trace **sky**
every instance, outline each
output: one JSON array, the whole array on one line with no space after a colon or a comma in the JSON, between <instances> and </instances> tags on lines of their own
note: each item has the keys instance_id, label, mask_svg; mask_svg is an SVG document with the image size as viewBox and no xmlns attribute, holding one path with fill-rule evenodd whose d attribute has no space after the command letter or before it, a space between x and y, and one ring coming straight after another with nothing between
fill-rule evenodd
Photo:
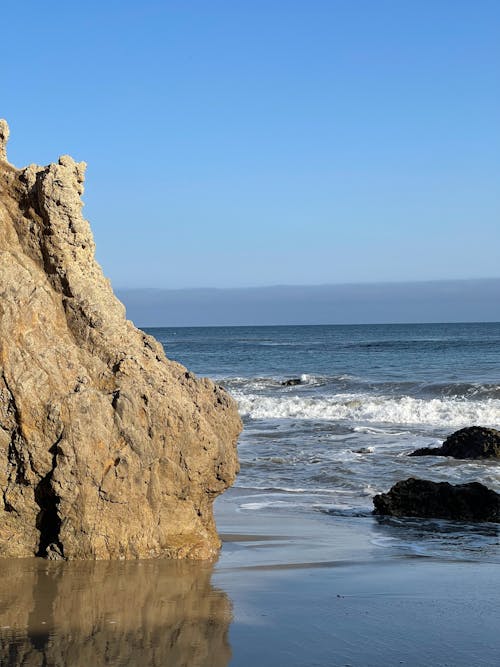
<instances>
[{"instance_id":1,"label":"sky","mask_svg":"<svg viewBox=\"0 0 500 667\"><path fill-rule=\"evenodd\" d=\"M95 233L98 260L116 288L218 288L490 278L500 276L500 3L496 0L207 0L44 2L3 0L2 13L0 115L10 123L9 160L17 166L49 163L65 152L88 163L84 211Z\"/></svg>"}]
</instances>

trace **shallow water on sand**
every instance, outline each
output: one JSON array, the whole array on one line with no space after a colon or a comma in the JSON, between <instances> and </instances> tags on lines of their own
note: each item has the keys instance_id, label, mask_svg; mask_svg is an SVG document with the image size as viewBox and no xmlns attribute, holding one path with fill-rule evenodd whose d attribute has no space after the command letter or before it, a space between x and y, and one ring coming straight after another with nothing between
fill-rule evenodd
<instances>
[{"instance_id":1,"label":"shallow water on sand","mask_svg":"<svg viewBox=\"0 0 500 667\"><path fill-rule=\"evenodd\" d=\"M354 531L349 518L334 517L328 527L325 517L298 517L286 512L279 516L265 511L254 515L241 532L223 533L224 545L218 564L163 561L144 561L101 563L63 563L33 559L4 561L0 589L0 665L7 667L127 666L218 667L279 667L342 667L384 667L400 665L444 667L491 667L500 661L498 593L500 569L496 564L392 554L378 548L372 538L379 530L364 516ZM238 503L236 492L219 511L220 523L232 530L242 527L232 503Z\"/></svg>"},{"instance_id":2,"label":"shallow water on sand","mask_svg":"<svg viewBox=\"0 0 500 667\"><path fill-rule=\"evenodd\" d=\"M217 379L236 399L245 425L238 448L242 469L236 484L239 494L238 510L242 522L263 511L351 517L355 526L361 517L371 517L373 495L388 490L395 482L412 476L454 483L479 481L500 493L500 465L495 461L460 461L439 457L410 458L406 455L418 447L440 445L445 437L459 428L476 424L500 428L500 324L464 324L268 327L165 328L148 330L162 342L168 356L180 361L196 372ZM430 522L385 521L384 535L378 540L379 547L401 553L495 561L500 561L498 531L496 527ZM291 378L297 382L292 387L282 384Z\"/></svg>"},{"instance_id":3,"label":"shallow water on sand","mask_svg":"<svg viewBox=\"0 0 500 667\"><path fill-rule=\"evenodd\" d=\"M499 525L384 518L371 515L372 495L411 475L455 482L477 479L500 492L499 464L492 462L463 462L431 457L409 458L405 455L416 447L439 443L452 430L475 423L500 425L500 324L352 327L280 327L149 330L164 343L167 355L224 384L237 400L245 425L239 448L242 467L237 484L216 501L216 517L224 544L218 563L151 561L103 563L62 563L32 559L3 561L0 582L0 665L8 667L126 666L231 667L385 667L402 665L444 667L489 667L500 664L498 591L500 587ZM301 380L294 386L282 386L289 377Z\"/></svg>"},{"instance_id":4,"label":"shallow water on sand","mask_svg":"<svg viewBox=\"0 0 500 667\"><path fill-rule=\"evenodd\" d=\"M4 666L62 666L87 667L96 665L227 665L232 653L227 636L232 614L231 602L226 594L211 583L213 565L170 561L96 562L70 563L26 559L3 561L0 583L0 664Z\"/></svg>"}]
</instances>

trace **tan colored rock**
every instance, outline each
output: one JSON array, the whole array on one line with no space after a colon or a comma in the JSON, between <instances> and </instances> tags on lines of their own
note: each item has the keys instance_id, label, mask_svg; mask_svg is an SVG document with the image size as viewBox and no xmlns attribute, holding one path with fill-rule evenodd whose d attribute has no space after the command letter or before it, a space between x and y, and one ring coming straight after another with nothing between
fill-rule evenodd
<instances>
[{"instance_id":1,"label":"tan colored rock","mask_svg":"<svg viewBox=\"0 0 500 667\"><path fill-rule=\"evenodd\" d=\"M4 119L0 119L0 160L7 161L6 147L9 136L9 128L7 123Z\"/></svg>"},{"instance_id":2,"label":"tan colored rock","mask_svg":"<svg viewBox=\"0 0 500 667\"><path fill-rule=\"evenodd\" d=\"M0 557L46 555L50 557L108 559L167 557L209 558L215 554L220 544L213 519L212 504L216 496L233 483L238 469L236 441L242 426L233 400L219 387L207 379L198 379L178 363L167 360L161 345L125 319L125 311L95 260L92 233L81 212L85 163L76 163L69 155L46 167L32 165L20 171L1 159L9 129L4 120L0 125L0 483L3 503L0 525Z\"/></svg>"}]
</instances>

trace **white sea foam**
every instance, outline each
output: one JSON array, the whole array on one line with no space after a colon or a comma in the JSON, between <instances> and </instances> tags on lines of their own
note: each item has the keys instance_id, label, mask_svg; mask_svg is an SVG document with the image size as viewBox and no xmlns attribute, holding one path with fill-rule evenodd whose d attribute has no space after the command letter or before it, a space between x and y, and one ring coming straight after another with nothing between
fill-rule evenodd
<instances>
[{"instance_id":1,"label":"white sea foam","mask_svg":"<svg viewBox=\"0 0 500 667\"><path fill-rule=\"evenodd\" d=\"M303 373L295 377L285 376L269 376L247 377L243 376L223 377L225 376L214 377L215 381L230 389L236 390L243 388L247 391L264 389L281 388L287 380L294 379L300 380L299 385L293 385L293 389L297 391L297 386L320 386L331 383L340 382L344 383L355 382L361 382L362 380L354 375L346 374L334 375L330 376L326 375L318 375Z\"/></svg>"},{"instance_id":2,"label":"white sea foam","mask_svg":"<svg viewBox=\"0 0 500 667\"><path fill-rule=\"evenodd\" d=\"M326 487L246 487L259 492L271 493L277 495L284 494L298 494L302 495L307 494L315 495L319 494L348 495L352 495L352 491L336 488L334 489Z\"/></svg>"},{"instance_id":3,"label":"white sea foam","mask_svg":"<svg viewBox=\"0 0 500 667\"><path fill-rule=\"evenodd\" d=\"M247 510L257 510L269 508L287 508L300 507L304 505L300 503L289 502L276 500L269 500L267 501L244 503L240 505L240 509Z\"/></svg>"},{"instance_id":4,"label":"white sea foam","mask_svg":"<svg viewBox=\"0 0 500 667\"><path fill-rule=\"evenodd\" d=\"M387 428L378 428L370 426L364 425L362 426L357 426L353 428L354 433L361 433L373 435L387 435ZM391 430L390 432L392 436L406 436L410 434L410 432L405 430Z\"/></svg>"},{"instance_id":5,"label":"white sea foam","mask_svg":"<svg viewBox=\"0 0 500 667\"><path fill-rule=\"evenodd\" d=\"M500 399L488 399L480 401L470 401L459 398L446 398L420 399L407 396L397 397L381 397L359 394L339 394L329 397L302 397L289 395L277 397L242 393L236 393L236 397L241 415L255 419L289 419L345 421L360 423L379 423L423 425L458 427L478 423L485 426L497 426L500 421Z\"/></svg>"}]
</instances>

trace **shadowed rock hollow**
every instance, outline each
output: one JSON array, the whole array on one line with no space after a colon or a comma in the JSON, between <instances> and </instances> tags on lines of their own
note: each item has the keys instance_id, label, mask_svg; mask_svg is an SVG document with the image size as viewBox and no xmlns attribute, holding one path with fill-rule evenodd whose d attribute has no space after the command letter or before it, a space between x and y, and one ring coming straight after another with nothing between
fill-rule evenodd
<instances>
[{"instance_id":1,"label":"shadowed rock hollow","mask_svg":"<svg viewBox=\"0 0 500 667\"><path fill-rule=\"evenodd\" d=\"M46 556L73 559L96 559L170 557L209 558L220 547L211 507L216 496L233 483L238 469L236 443L241 424L234 401L219 387L206 379L198 379L179 364L168 360L159 342L134 327L94 258L94 243L89 225L81 213L85 165L63 155L56 164L15 169L6 160L7 123L0 121L0 508L0 557Z\"/></svg>"}]
</instances>

